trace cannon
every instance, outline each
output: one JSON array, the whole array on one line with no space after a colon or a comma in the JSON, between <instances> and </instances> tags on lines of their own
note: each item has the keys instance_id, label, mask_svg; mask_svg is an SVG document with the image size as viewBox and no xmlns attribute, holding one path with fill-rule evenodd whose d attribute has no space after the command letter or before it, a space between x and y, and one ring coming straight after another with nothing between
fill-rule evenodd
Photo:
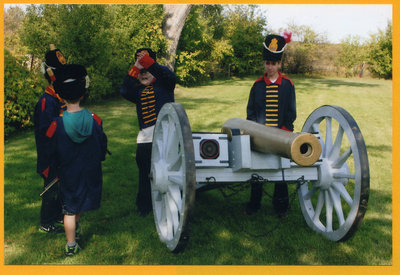
<instances>
[{"instance_id":1,"label":"cannon","mask_svg":"<svg viewBox=\"0 0 400 275\"><path fill-rule=\"evenodd\" d=\"M328 105L322 106L313 111L306 120L300 133L294 133L236 118L227 120L223 125L220 133L204 133L192 132L185 110L179 103L167 103L161 109L154 129L150 178L154 219L157 232L161 241L173 252L178 252L183 250L189 239L189 221L193 212L196 191L204 189L208 190L221 185L248 183L250 178L255 174L271 183L284 181L298 184L297 195L305 221L311 229L333 241L345 241L353 235L359 227L366 211L369 194L369 168L367 151L361 131L352 116L341 107Z\"/></svg>"}]
</instances>

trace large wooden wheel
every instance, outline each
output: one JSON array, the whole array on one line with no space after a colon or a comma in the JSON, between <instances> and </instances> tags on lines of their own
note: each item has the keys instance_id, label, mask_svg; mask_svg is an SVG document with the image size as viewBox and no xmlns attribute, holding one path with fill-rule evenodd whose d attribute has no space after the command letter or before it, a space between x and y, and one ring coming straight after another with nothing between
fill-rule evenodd
<instances>
[{"instance_id":1,"label":"large wooden wheel","mask_svg":"<svg viewBox=\"0 0 400 275\"><path fill-rule=\"evenodd\" d=\"M154 218L157 231L161 241L173 252L178 252L182 250L188 241L189 235L189 229L188 220L193 207L195 198L196 180L194 152L191 128L184 108L179 103L166 103L159 113L155 127L153 136L151 177L151 188Z\"/></svg>"},{"instance_id":2,"label":"large wooden wheel","mask_svg":"<svg viewBox=\"0 0 400 275\"><path fill-rule=\"evenodd\" d=\"M322 106L310 114L303 127L302 132L315 132L321 134L320 142L322 147L321 162L319 169L318 181L303 184L298 191L298 195L303 215L308 225L317 232L334 241L344 241L351 237L359 227L366 211L369 194L369 171L368 156L363 137L357 124L350 114L339 106Z\"/></svg>"}]
</instances>

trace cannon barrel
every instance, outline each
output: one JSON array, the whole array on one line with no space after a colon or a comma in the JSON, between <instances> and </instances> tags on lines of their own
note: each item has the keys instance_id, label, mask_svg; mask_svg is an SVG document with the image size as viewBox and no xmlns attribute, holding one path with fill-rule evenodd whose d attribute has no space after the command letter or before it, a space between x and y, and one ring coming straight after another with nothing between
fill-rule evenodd
<instances>
[{"instance_id":1,"label":"cannon barrel","mask_svg":"<svg viewBox=\"0 0 400 275\"><path fill-rule=\"evenodd\" d=\"M241 134L250 136L251 148L255 151L263 153L269 153L291 159L300 166L311 166L320 158L321 152L321 145L317 137L309 133L295 133L283 130L273 127L265 126L256 122L238 118L232 118L225 122L222 127L222 132L228 134L229 140L232 136L232 129L239 129Z\"/></svg>"}]
</instances>

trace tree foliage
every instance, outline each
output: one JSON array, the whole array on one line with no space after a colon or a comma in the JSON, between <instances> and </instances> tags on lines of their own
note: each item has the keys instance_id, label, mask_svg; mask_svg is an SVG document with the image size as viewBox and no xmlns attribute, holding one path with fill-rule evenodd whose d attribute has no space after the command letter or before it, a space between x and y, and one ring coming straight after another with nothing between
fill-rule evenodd
<instances>
[{"instance_id":1,"label":"tree foliage","mask_svg":"<svg viewBox=\"0 0 400 275\"><path fill-rule=\"evenodd\" d=\"M22 9L18 6L13 6L4 11L4 48L14 54L20 54L26 52L26 48L24 48L20 40L19 33L25 15Z\"/></svg>"},{"instance_id":2,"label":"tree foliage","mask_svg":"<svg viewBox=\"0 0 400 275\"><path fill-rule=\"evenodd\" d=\"M290 24L287 29L292 32L292 37L293 41L289 44L285 51L283 55L282 64L283 69L286 73L301 74L309 74L314 72L316 67L316 63L322 58L325 49L326 39L322 34L319 34L313 30L309 26L303 25L297 26L299 25ZM282 28L279 32L283 32Z\"/></svg>"},{"instance_id":3,"label":"tree foliage","mask_svg":"<svg viewBox=\"0 0 400 275\"><path fill-rule=\"evenodd\" d=\"M335 62L337 68L344 68L345 72L344 72L347 77L353 77L359 75L361 75L367 60L366 46L361 43L360 37L356 36L352 36L350 35L341 41L339 52Z\"/></svg>"},{"instance_id":4,"label":"tree foliage","mask_svg":"<svg viewBox=\"0 0 400 275\"><path fill-rule=\"evenodd\" d=\"M43 83L44 78L28 70L24 64L24 59L20 57L18 58L12 56L8 50L5 50L4 61L4 113L5 135L6 137L17 130L26 128L33 125L33 115L36 102L43 91L44 81Z\"/></svg>"},{"instance_id":5,"label":"tree foliage","mask_svg":"<svg viewBox=\"0 0 400 275\"><path fill-rule=\"evenodd\" d=\"M266 19L258 14L257 7L252 5L234 5L230 6L212 5L195 5L189 15L184 27L179 43L177 53L176 73L180 84L187 85L193 85L200 82L218 77L251 75L262 71L262 49L263 33L265 30Z\"/></svg>"},{"instance_id":6,"label":"tree foliage","mask_svg":"<svg viewBox=\"0 0 400 275\"><path fill-rule=\"evenodd\" d=\"M388 21L388 24L385 30L379 30L378 33L371 36L371 39L368 44L369 52L368 51L369 63L370 65L369 70L376 76L381 78L390 79L392 78L392 23Z\"/></svg>"},{"instance_id":7,"label":"tree foliage","mask_svg":"<svg viewBox=\"0 0 400 275\"><path fill-rule=\"evenodd\" d=\"M161 5L30 5L27 9L27 13L22 28L21 37L29 49L29 53L41 58L48 49L48 45L52 43L59 47L67 59L67 63L78 63L85 66L92 81L89 90L89 100L95 101L117 93L122 80L132 63L135 50L140 47L150 47L160 53L165 53L166 43L162 33L162 17L163 13Z\"/></svg>"}]
</instances>

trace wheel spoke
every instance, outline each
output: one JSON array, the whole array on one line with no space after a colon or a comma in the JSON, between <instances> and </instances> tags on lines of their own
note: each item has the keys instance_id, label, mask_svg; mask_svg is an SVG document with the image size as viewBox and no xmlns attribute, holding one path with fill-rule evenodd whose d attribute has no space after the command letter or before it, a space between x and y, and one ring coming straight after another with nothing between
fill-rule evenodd
<instances>
[{"instance_id":1,"label":"wheel spoke","mask_svg":"<svg viewBox=\"0 0 400 275\"><path fill-rule=\"evenodd\" d=\"M335 190L339 193L348 204L349 205L351 206L353 204L353 200L349 193L347 191L343 184L338 182L334 182L332 185Z\"/></svg>"},{"instance_id":2,"label":"wheel spoke","mask_svg":"<svg viewBox=\"0 0 400 275\"><path fill-rule=\"evenodd\" d=\"M312 126L312 132L316 133L320 133L320 130L319 123L313 123ZM322 138L318 139L320 140L322 150L322 154L323 156L323 151L325 147L325 144Z\"/></svg>"},{"instance_id":3,"label":"wheel spoke","mask_svg":"<svg viewBox=\"0 0 400 275\"><path fill-rule=\"evenodd\" d=\"M324 193L326 205L326 231L329 232L333 231L332 228L332 217L333 207L328 190L325 190Z\"/></svg>"},{"instance_id":4,"label":"wheel spoke","mask_svg":"<svg viewBox=\"0 0 400 275\"><path fill-rule=\"evenodd\" d=\"M341 168L343 165L351 155L352 154L352 150L350 146L346 151L333 162L332 167L335 168Z\"/></svg>"},{"instance_id":5,"label":"wheel spoke","mask_svg":"<svg viewBox=\"0 0 400 275\"><path fill-rule=\"evenodd\" d=\"M345 220L344 221L344 216L342 208L340 196L333 188L329 188L329 193L331 197L335 211L337 215L339 221L339 225L342 226L344 224Z\"/></svg>"},{"instance_id":6,"label":"wheel spoke","mask_svg":"<svg viewBox=\"0 0 400 275\"><path fill-rule=\"evenodd\" d=\"M167 143L168 145L168 137L170 133L169 130L169 124L168 120L164 120L161 122L162 134L162 145L164 145L163 150L163 156L167 157L168 148Z\"/></svg>"},{"instance_id":7,"label":"wheel spoke","mask_svg":"<svg viewBox=\"0 0 400 275\"><path fill-rule=\"evenodd\" d=\"M176 185L169 185L168 188L169 192L171 196L171 198L175 203L178 211L181 212L182 212L182 201L180 188Z\"/></svg>"},{"instance_id":8,"label":"wheel spoke","mask_svg":"<svg viewBox=\"0 0 400 275\"><path fill-rule=\"evenodd\" d=\"M183 182L183 177L179 175L170 175L169 177L168 175L168 180L180 186L183 186L184 180Z\"/></svg>"},{"instance_id":9,"label":"wheel spoke","mask_svg":"<svg viewBox=\"0 0 400 275\"><path fill-rule=\"evenodd\" d=\"M324 196L322 191L320 192L319 192L317 204L314 215L313 220L315 222L319 221L321 219L319 219L324 203Z\"/></svg>"},{"instance_id":10,"label":"wheel spoke","mask_svg":"<svg viewBox=\"0 0 400 275\"><path fill-rule=\"evenodd\" d=\"M344 131L342 127L339 125L338 133L337 133L334 145L333 146L331 153L330 152L329 157L330 159L335 158L335 159L339 157L342 142L343 138Z\"/></svg>"},{"instance_id":11,"label":"wheel spoke","mask_svg":"<svg viewBox=\"0 0 400 275\"><path fill-rule=\"evenodd\" d=\"M338 179L344 179L342 178L349 179L355 179L355 174L346 173L336 172L338 173L334 173L332 174L333 178Z\"/></svg>"},{"instance_id":12,"label":"wheel spoke","mask_svg":"<svg viewBox=\"0 0 400 275\"><path fill-rule=\"evenodd\" d=\"M156 143L159 155L159 159L164 159L164 155L163 144L162 140L158 139L160 140L156 140Z\"/></svg>"},{"instance_id":13,"label":"wheel spoke","mask_svg":"<svg viewBox=\"0 0 400 275\"><path fill-rule=\"evenodd\" d=\"M173 171L180 170L182 162L182 153L180 152L175 155L175 156L170 162L169 160L168 171Z\"/></svg>"},{"instance_id":14,"label":"wheel spoke","mask_svg":"<svg viewBox=\"0 0 400 275\"><path fill-rule=\"evenodd\" d=\"M165 207L166 217L167 239L169 240L173 238L173 216L171 212L168 195L168 193L166 193L165 196Z\"/></svg>"},{"instance_id":15,"label":"wheel spoke","mask_svg":"<svg viewBox=\"0 0 400 275\"><path fill-rule=\"evenodd\" d=\"M165 236L167 235L167 221L166 212L165 197L166 196L162 195L162 200L160 204L160 208L159 212L160 212L157 216L157 220L159 225L160 233L161 231L161 235L165 240Z\"/></svg>"},{"instance_id":16,"label":"wheel spoke","mask_svg":"<svg viewBox=\"0 0 400 275\"><path fill-rule=\"evenodd\" d=\"M326 117L326 132L325 145L325 149L323 153L323 156L326 157L329 155L332 149L332 121L331 117Z\"/></svg>"},{"instance_id":17,"label":"wheel spoke","mask_svg":"<svg viewBox=\"0 0 400 275\"><path fill-rule=\"evenodd\" d=\"M177 207L170 193L167 193L168 201L168 206L170 213L172 225L173 233L174 234L176 233L178 228L179 222L179 212Z\"/></svg>"},{"instance_id":18,"label":"wheel spoke","mask_svg":"<svg viewBox=\"0 0 400 275\"><path fill-rule=\"evenodd\" d=\"M313 186L304 196L303 194L303 199L305 200L309 200L312 196L318 189L317 187Z\"/></svg>"}]
</instances>

